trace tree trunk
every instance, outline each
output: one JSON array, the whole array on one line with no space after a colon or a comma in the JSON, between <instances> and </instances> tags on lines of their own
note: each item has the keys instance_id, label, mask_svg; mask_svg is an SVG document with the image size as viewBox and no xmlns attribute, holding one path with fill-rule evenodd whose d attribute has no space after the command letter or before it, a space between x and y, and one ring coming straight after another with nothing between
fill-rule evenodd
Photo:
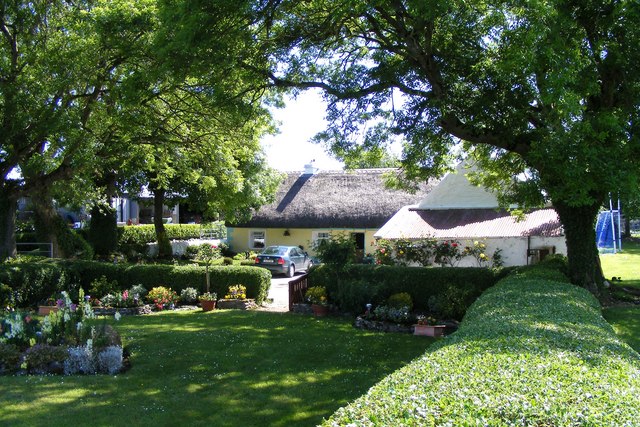
<instances>
[{"instance_id":1,"label":"tree trunk","mask_svg":"<svg viewBox=\"0 0 640 427\"><path fill-rule=\"evenodd\" d=\"M624 215L624 232L623 237L626 238L631 238L631 223L630 218L628 215Z\"/></svg>"},{"instance_id":2,"label":"tree trunk","mask_svg":"<svg viewBox=\"0 0 640 427\"><path fill-rule=\"evenodd\" d=\"M33 204L36 217L36 230L40 240L51 242L52 246L52 258L64 258L69 255L60 247L59 236L58 230L60 227L60 219L58 213L53 206L53 202L50 197L40 195L33 197Z\"/></svg>"},{"instance_id":3,"label":"tree trunk","mask_svg":"<svg viewBox=\"0 0 640 427\"><path fill-rule=\"evenodd\" d=\"M168 259L172 257L172 248L165 229L163 221L163 213L165 190L163 189L153 189L154 199L154 225L158 246L158 258L163 259Z\"/></svg>"},{"instance_id":4,"label":"tree trunk","mask_svg":"<svg viewBox=\"0 0 640 427\"><path fill-rule=\"evenodd\" d=\"M566 238L569 269L569 277L572 282L587 289L597 297L603 297L603 283L604 279L600 263L596 240L595 225L600 204L596 203L592 205L575 207L560 203L553 203L563 225Z\"/></svg>"},{"instance_id":5,"label":"tree trunk","mask_svg":"<svg viewBox=\"0 0 640 427\"><path fill-rule=\"evenodd\" d=\"M16 245L15 224L16 220L17 202L17 198L9 193L11 192L5 187L0 187L0 263L9 257L13 257L17 256Z\"/></svg>"}]
</instances>

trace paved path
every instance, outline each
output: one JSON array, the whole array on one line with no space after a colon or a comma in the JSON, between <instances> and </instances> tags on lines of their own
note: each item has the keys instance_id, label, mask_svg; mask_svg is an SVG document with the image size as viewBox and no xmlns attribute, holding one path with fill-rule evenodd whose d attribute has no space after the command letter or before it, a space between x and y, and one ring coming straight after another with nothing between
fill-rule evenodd
<instances>
[{"instance_id":1,"label":"paved path","mask_svg":"<svg viewBox=\"0 0 640 427\"><path fill-rule=\"evenodd\" d=\"M293 280L297 277L301 275L301 273L297 273L292 279L281 275L277 275L272 277L268 298L273 299L272 303L263 308L264 310L268 311L287 312L289 307L288 286L289 281Z\"/></svg>"}]
</instances>

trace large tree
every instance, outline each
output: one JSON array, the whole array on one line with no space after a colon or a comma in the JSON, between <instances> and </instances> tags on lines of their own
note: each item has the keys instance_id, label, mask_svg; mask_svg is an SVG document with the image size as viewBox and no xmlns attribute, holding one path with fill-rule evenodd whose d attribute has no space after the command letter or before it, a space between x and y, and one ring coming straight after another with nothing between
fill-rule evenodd
<instances>
[{"instance_id":1,"label":"large tree","mask_svg":"<svg viewBox=\"0 0 640 427\"><path fill-rule=\"evenodd\" d=\"M560 0L527 2L509 1L391 0L318 0L302 2L284 0L266 21L265 43L277 42L276 59L282 64L270 72L273 83L282 87L323 87L329 101L327 141L342 150L357 150L363 145L379 145L381 126L405 137L404 164L407 178L414 179L445 172L454 152L462 147L464 156L476 159L485 172L477 180L500 190L504 201L518 200L525 208L550 200L558 212L566 235L571 280L598 294L603 280L595 243L594 222L607 193L637 185L640 162L640 148L637 133L640 98L640 3L634 0L604 1ZM367 133L361 126L374 118L380 124Z\"/></svg>"},{"instance_id":2,"label":"large tree","mask_svg":"<svg viewBox=\"0 0 640 427\"><path fill-rule=\"evenodd\" d=\"M94 1L72 2L57 0L38 1L13 1L0 3L0 260L15 255L15 218L17 199L24 196L51 198L55 184L65 181L80 181L92 172L98 147L90 128L91 115L120 77L119 69L140 50L140 44L146 41L144 36L152 26L151 1L144 0ZM43 212L52 212L43 206Z\"/></svg>"}]
</instances>

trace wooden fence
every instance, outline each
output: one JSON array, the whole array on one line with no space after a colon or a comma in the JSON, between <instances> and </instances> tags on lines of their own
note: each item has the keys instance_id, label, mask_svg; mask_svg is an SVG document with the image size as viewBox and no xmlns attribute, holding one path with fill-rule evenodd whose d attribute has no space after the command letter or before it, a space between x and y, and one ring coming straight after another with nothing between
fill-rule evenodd
<instances>
[{"instance_id":1,"label":"wooden fence","mask_svg":"<svg viewBox=\"0 0 640 427\"><path fill-rule=\"evenodd\" d=\"M289 311L292 311L293 304L302 303L304 302L304 298L306 291L308 288L308 274L305 274L289 282Z\"/></svg>"}]
</instances>

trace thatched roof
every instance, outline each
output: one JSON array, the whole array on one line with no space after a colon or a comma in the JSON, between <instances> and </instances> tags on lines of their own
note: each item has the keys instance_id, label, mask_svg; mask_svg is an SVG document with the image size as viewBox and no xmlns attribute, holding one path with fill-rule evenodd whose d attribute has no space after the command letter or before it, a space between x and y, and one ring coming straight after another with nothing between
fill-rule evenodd
<instances>
[{"instance_id":1,"label":"thatched roof","mask_svg":"<svg viewBox=\"0 0 640 427\"><path fill-rule=\"evenodd\" d=\"M376 233L376 237L387 239L415 239L426 238L451 239L474 238L541 236L550 237L555 237L564 235L558 215L554 209L539 209L526 214L523 219L519 221L507 211L495 209L453 209L431 210L420 209L415 206L405 206L388 222Z\"/></svg>"},{"instance_id":2,"label":"thatched roof","mask_svg":"<svg viewBox=\"0 0 640 427\"><path fill-rule=\"evenodd\" d=\"M232 225L237 227L270 228L379 228L403 206L416 203L431 189L432 185L423 185L418 193L414 194L404 191L387 189L384 185L383 174L391 169L359 169L350 171L320 171L313 174L289 173L278 189L275 202L259 209L249 222Z\"/></svg>"}]
</instances>

